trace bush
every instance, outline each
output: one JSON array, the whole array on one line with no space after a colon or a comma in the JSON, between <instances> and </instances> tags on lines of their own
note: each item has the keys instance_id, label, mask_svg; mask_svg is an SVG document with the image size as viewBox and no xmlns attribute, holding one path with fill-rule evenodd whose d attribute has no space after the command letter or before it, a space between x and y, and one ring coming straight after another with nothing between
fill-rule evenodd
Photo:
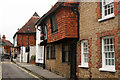
<instances>
[{"instance_id":1,"label":"bush","mask_svg":"<svg viewBox=\"0 0 120 80\"><path fill-rule=\"evenodd\" d=\"M31 57L31 60L35 60L36 58L35 54L34 56L33 54Z\"/></svg>"}]
</instances>

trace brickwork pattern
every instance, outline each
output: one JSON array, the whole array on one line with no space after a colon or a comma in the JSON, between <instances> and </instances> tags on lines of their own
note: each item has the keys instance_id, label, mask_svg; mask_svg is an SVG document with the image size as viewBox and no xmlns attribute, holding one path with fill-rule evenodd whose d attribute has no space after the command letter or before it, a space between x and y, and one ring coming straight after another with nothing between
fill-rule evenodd
<instances>
[{"instance_id":1,"label":"brickwork pattern","mask_svg":"<svg viewBox=\"0 0 120 80\"><path fill-rule=\"evenodd\" d=\"M21 46L28 47L28 34L18 34L18 45ZM36 45L35 34L29 34L29 46L31 46Z\"/></svg>"},{"instance_id":2,"label":"brickwork pattern","mask_svg":"<svg viewBox=\"0 0 120 80\"><path fill-rule=\"evenodd\" d=\"M98 8L98 3L94 2L81 2L79 6L80 18L79 17L80 21L79 23L80 27L79 32L80 36L79 36L80 38L78 43L83 40L86 39L90 40L89 41L89 44L93 44L90 47L89 54L90 52L89 59L90 57L89 67L88 69L84 68L79 68L77 64L78 77L79 78L118 78L118 74L120 73L119 66L120 66L119 63L118 56L120 55L119 51L120 49L118 48L119 46L119 38L120 40L119 34L120 36L119 31L119 27L118 29L119 25L118 22L119 20L117 12L117 8L115 8L115 17L111 19L100 22L98 22L98 12L100 11L96 11ZM100 50L101 44L100 46L101 42L101 39L99 38L106 36L112 36L110 35L114 35L115 43L115 63L116 71L115 73L111 73L106 71L107 72L102 72L98 69L101 67L101 48ZM81 59L80 56L77 56L77 60L78 61L82 61L78 59ZM76 55L80 55L80 50L78 50ZM78 49L80 47L79 45ZM115 5L116 7L116 2ZM76 62L79 63L80 63L80 62Z\"/></svg>"},{"instance_id":3,"label":"brickwork pattern","mask_svg":"<svg viewBox=\"0 0 120 80\"><path fill-rule=\"evenodd\" d=\"M51 71L62 76L67 78L70 78L70 66L69 63L66 63L66 62L62 62L62 43L60 44L55 45L55 57L56 57L56 59L46 59L46 56L45 57L46 60L45 61L46 61L46 69L50 70ZM49 47L49 58L50 58L51 50L50 47ZM47 46L50 46L54 44L48 45ZM47 49L46 49L47 52ZM47 55L47 54L46 55Z\"/></svg>"},{"instance_id":4,"label":"brickwork pattern","mask_svg":"<svg viewBox=\"0 0 120 80\"><path fill-rule=\"evenodd\" d=\"M51 23L50 25L51 21L50 23L50 17L47 18L47 28L48 40L47 41L48 43L60 40L66 38L78 38L77 33L77 24L78 18L77 20L77 15L75 15L71 9L67 7L62 7L55 12L56 14L55 13L56 19L57 24L58 32L52 33L51 28Z\"/></svg>"}]
</instances>

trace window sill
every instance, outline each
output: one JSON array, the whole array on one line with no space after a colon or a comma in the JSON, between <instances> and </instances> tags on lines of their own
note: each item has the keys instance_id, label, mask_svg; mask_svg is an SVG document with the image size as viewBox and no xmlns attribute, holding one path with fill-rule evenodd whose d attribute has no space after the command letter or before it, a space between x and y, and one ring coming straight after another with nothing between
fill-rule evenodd
<instances>
[{"instance_id":1,"label":"window sill","mask_svg":"<svg viewBox=\"0 0 120 80\"><path fill-rule=\"evenodd\" d=\"M78 65L78 67L83 68L90 68L88 66L80 65Z\"/></svg>"},{"instance_id":2,"label":"window sill","mask_svg":"<svg viewBox=\"0 0 120 80\"><path fill-rule=\"evenodd\" d=\"M116 17L114 16L116 15L113 14L109 15L101 19L98 19L98 23L99 22L112 18Z\"/></svg>"},{"instance_id":3,"label":"window sill","mask_svg":"<svg viewBox=\"0 0 120 80\"><path fill-rule=\"evenodd\" d=\"M103 71L114 72L116 72L116 70L112 68L101 68L98 70Z\"/></svg>"}]
</instances>

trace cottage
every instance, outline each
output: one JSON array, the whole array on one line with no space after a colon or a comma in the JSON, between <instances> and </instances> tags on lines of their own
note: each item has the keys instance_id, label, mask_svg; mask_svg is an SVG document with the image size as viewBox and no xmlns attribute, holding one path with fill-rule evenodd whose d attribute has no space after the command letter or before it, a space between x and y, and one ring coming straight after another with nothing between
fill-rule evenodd
<instances>
[{"instance_id":1,"label":"cottage","mask_svg":"<svg viewBox=\"0 0 120 80\"><path fill-rule=\"evenodd\" d=\"M44 57L45 55L45 68L55 73L65 77L68 78L75 78L76 76L76 55L77 47L76 49L78 37L78 15L77 8L78 4L76 3L70 3L58 2L44 15L43 15L37 23L37 27L41 29L42 33L41 37L42 40L44 41L40 42L40 46L41 45L45 47L44 51L45 51ZM44 38L42 39L42 37L46 37L48 37L44 39Z\"/></svg>"},{"instance_id":2,"label":"cottage","mask_svg":"<svg viewBox=\"0 0 120 80\"><path fill-rule=\"evenodd\" d=\"M35 49L36 43L36 33L35 24L40 18L36 12L34 14L26 24L16 32L13 38L14 40L14 46L17 50L18 57L17 61L18 60L21 62L29 62L29 61L31 57L29 56L35 55L36 52L35 51L36 47ZM32 51L29 50L32 49ZM29 47L32 46L31 48Z\"/></svg>"}]
</instances>

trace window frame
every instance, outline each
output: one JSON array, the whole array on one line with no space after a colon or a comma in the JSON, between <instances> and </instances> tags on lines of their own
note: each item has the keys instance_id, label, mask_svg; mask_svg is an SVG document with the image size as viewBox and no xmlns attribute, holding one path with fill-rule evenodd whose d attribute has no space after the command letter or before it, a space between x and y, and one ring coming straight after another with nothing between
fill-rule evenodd
<instances>
[{"instance_id":1,"label":"window frame","mask_svg":"<svg viewBox=\"0 0 120 80\"><path fill-rule=\"evenodd\" d=\"M70 61L70 45L68 44L63 44L62 47L62 62L64 63L65 62L69 63ZM66 52L68 52L68 56L67 54L68 58L68 61L66 61L66 55L67 53ZM68 50L66 51L65 50L66 45L68 48ZM64 59L63 60L63 58L64 58Z\"/></svg>"},{"instance_id":2,"label":"window frame","mask_svg":"<svg viewBox=\"0 0 120 80\"><path fill-rule=\"evenodd\" d=\"M52 59L56 59L55 55L56 57L55 52L55 45L52 45L51 48L51 54L50 58Z\"/></svg>"},{"instance_id":3,"label":"window frame","mask_svg":"<svg viewBox=\"0 0 120 80\"><path fill-rule=\"evenodd\" d=\"M81 41L81 65L77 66L80 67L88 68L89 66L88 67L88 62L83 62L85 61L84 58L84 54L83 47L84 43L87 43L88 44L86 48L88 48L87 50L88 50L87 53L89 57L89 50L88 45L89 47L89 43L88 40L85 40ZM88 56L88 60L89 62L89 58Z\"/></svg>"},{"instance_id":4,"label":"window frame","mask_svg":"<svg viewBox=\"0 0 120 80\"><path fill-rule=\"evenodd\" d=\"M30 52L30 47L25 47L25 52Z\"/></svg>"},{"instance_id":5,"label":"window frame","mask_svg":"<svg viewBox=\"0 0 120 80\"><path fill-rule=\"evenodd\" d=\"M102 68L98 69L101 71L106 71L115 72L117 70L115 70L115 43L114 36L108 36L106 37L102 37ZM110 53L110 51L107 51L106 50L106 54L105 52L104 46L105 48L104 44L105 46L104 41L106 39L110 39L111 37L114 41L114 50L113 48L114 51L111 51L112 52L114 52L114 65L106 65L105 61L106 57L105 59L105 53L106 55L107 53L108 52ZM109 45L113 45L113 44L107 44Z\"/></svg>"},{"instance_id":6,"label":"window frame","mask_svg":"<svg viewBox=\"0 0 120 80\"><path fill-rule=\"evenodd\" d=\"M102 6L99 8L103 8L100 10L102 11L101 14L102 14L101 19L97 20L99 21L101 21L115 17L114 10L114 0L112 1L108 4L104 4L104 0L100 0L102 1L100 6ZM105 8L104 7L109 5L112 4L113 2L113 13L105 16ZM111 12L111 9L110 10Z\"/></svg>"},{"instance_id":7,"label":"window frame","mask_svg":"<svg viewBox=\"0 0 120 80\"><path fill-rule=\"evenodd\" d=\"M58 31L57 24L57 22L55 12L54 14L50 16L51 26L51 32L54 33Z\"/></svg>"},{"instance_id":8,"label":"window frame","mask_svg":"<svg viewBox=\"0 0 120 80\"><path fill-rule=\"evenodd\" d=\"M47 52L46 59L49 59L49 46L47 46Z\"/></svg>"}]
</instances>

